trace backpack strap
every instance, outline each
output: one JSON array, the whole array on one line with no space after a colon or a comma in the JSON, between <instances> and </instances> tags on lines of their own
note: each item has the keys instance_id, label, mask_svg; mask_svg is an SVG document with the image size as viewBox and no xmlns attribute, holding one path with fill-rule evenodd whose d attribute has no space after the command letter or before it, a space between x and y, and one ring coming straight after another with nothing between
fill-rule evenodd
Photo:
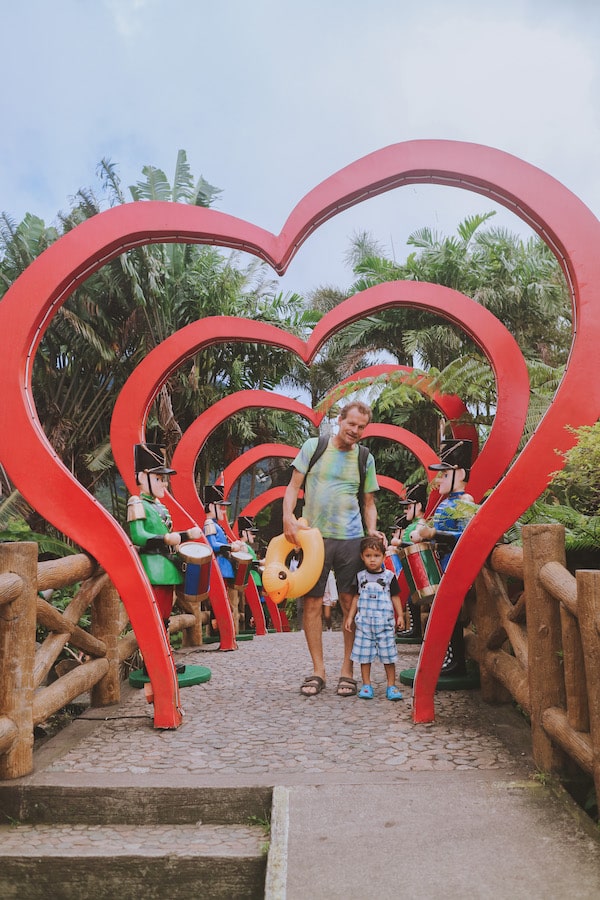
<instances>
[{"instance_id":1,"label":"backpack strap","mask_svg":"<svg viewBox=\"0 0 600 900\"><path fill-rule=\"evenodd\" d=\"M358 447L359 457L358 461L359 465L359 481L358 500L363 526L365 525L364 516L364 489L366 474L366 470L369 453L368 447L359 444Z\"/></svg>"},{"instance_id":2,"label":"backpack strap","mask_svg":"<svg viewBox=\"0 0 600 900\"><path fill-rule=\"evenodd\" d=\"M324 453L327 448L329 441L328 437L321 435L320 434L316 447L310 460L305 475L305 479L309 472L318 460Z\"/></svg>"}]
</instances>

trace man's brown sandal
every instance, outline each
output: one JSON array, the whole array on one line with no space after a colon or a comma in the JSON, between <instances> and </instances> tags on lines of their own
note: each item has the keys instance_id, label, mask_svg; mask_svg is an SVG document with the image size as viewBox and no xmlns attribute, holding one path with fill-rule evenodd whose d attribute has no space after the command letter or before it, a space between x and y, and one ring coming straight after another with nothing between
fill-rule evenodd
<instances>
[{"instance_id":1,"label":"man's brown sandal","mask_svg":"<svg viewBox=\"0 0 600 900\"><path fill-rule=\"evenodd\" d=\"M337 691L337 695L341 697L355 696L357 693L357 682L354 678L343 676L338 680Z\"/></svg>"},{"instance_id":2,"label":"man's brown sandal","mask_svg":"<svg viewBox=\"0 0 600 900\"><path fill-rule=\"evenodd\" d=\"M303 684L301 685L300 692L303 696L310 697L316 696L318 694L325 688L325 681L319 676L314 675L305 678Z\"/></svg>"}]
</instances>

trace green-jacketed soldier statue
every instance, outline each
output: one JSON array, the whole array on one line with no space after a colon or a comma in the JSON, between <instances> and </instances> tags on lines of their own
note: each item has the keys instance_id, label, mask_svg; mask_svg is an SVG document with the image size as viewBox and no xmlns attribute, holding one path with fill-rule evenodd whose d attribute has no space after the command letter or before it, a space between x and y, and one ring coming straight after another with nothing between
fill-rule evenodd
<instances>
[{"instance_id":1,"label":"green-jacketed soldier statue","mask_svg":"<svg viewBox=\"0 0 600 900\"><path fill-rule=\"evenodd\" d=\"M157 444L142 443L134 446L134 461L136 481L140 488L140 496L132 495L128 502L127 519L132 542L138 547L143 567L151 584L157 605L168 635L175 586L183 582L183 576L178 562L177 549L182 541L200 539L202 532L199 526L194 526L185 532L174 532L169 511L162 501L166 491L166 478L176 471L166 466L164 448ZM179 673L185 670L185 666L179 665L175 667Z\"/></svg>"}]
</instances>

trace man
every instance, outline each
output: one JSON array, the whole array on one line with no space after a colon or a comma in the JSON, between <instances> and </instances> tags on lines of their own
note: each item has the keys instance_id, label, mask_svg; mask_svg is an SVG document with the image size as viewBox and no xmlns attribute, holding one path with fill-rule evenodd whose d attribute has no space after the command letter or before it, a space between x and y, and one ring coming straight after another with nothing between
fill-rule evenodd
<instances>
[{"instance_id":1,"label":"man","mask_svg":"<svg viewBox=\"0 0 600 900\"><path fill-rule=\"evenodd\" d=\"M322 637L322 602L329 571L334 572L338 588L339 601L344 617L348 614L353 596L356 576L361 567L360 542L365 533L380 537L387 546L386 536L376 530L377 516L374 494L379 488L372 454L367 455L364 480L361 475L358 443L372 416L370 407L355 400L342 409L338 417L338 432L330 439L322 456L311 466L312 458L319 441L314 437L305 442L293 464L294 470L283 499L283 527L286 538L296 546L300 526L294 514L299 492L304 484L305 502L303 514L309 526L318 528L323 536L325 547L325 563L319 579L303 602L303 630L313 665L313 674L304 680L300 692L305 696L314 696L322 691L326 682ZM336 693L343 697L357 695L357 683L353 677L353 665L350 659L354 636L353 631L344 630L344 657Z\"/></svg>"}]
</instances>

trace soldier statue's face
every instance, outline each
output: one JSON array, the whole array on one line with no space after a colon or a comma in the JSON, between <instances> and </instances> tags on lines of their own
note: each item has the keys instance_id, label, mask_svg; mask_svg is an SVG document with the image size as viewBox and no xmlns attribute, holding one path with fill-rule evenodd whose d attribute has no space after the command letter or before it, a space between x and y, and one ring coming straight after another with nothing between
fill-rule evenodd
<instances>
[{"instance_id":1,"label":"soldier statue's face","mask_svg":"<svg viewBox=\"0 0 600 900\"><path fill-rule=\"evenodd\" d=\"M453 492L460 491L464 491L465 487L465 470L461 468L455 469L444 470L438 486L439 495L445 496Z\"/></svg>"},{"instance_id":2,"label":"soldier statue's face","mask_svg":"<svg viewBox=\"0 0 600 900\"><path fill-rule=\"evenodd\" d=\"M227 506L217 503L215 506L217 518L217 521L227 521Z\"/></svg>"},{"instance_id":3,"label":"soldier statue's face","mask_svg":"<svg viewBox=\"0 0 600 900\"><path fill-rule=\"evenodd\" d=\"M138 474L138 482L143 490L155 498L161 499L165 495L167 488L166 476L160 474L150 473L145 471Z\"/></svg>"}]
</instances>

